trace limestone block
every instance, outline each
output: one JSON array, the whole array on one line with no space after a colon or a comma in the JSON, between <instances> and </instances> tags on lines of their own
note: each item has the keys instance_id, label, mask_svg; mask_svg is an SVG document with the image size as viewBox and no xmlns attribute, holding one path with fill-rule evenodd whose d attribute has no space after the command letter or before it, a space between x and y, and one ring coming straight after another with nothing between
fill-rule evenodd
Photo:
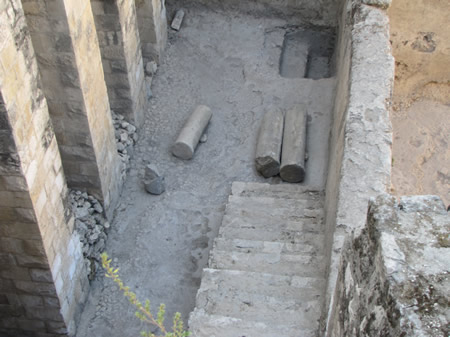
<instances>
[{"instance_id":1,"label":"limestone block","mask_svg":"<svg viewBox=\"0 0 450 337\"><path fill-rule=\"evenodd\" d=\"M172 151L173 155L184 160L188 160L192 158L194 154L196 148L202 135L212 116L210 108L204 105L199 105L194 111L186 122L177 139L172 147Z\"/></svg>"},{"instance_id":2,"label":"limestone block","mask_svg":"<svg viewBox=\"0 0 450 337\"><path fill-rule=\"evenodd\" d=\"M268 178L277 175L280 170L281 151L282 145L284 122L283 112L279 110L269 110L264 116L260 129L256 149L255 162L256 168L264 177Z\"/></svg>"},{"instance_id":3,"label":"limestone block","mask_svg":"<svg viewBox=\"0 0 450 337\"><path fill-rule=\"evenodd\" d=\"M177 31L179 31L184 18L185 13L183 9L182 11L181 9L177 11L171 25L171 28Z\"/></svg>"}]
</instances>

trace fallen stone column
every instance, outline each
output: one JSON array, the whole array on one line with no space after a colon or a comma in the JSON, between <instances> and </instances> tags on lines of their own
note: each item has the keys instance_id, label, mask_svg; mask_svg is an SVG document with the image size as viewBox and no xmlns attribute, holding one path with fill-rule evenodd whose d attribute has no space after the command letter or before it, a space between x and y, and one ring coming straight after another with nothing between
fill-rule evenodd
<instances>
[{"instance_id":1,"label":"fallen stone column","mask_svg":"<svg viewBox=\"0 0 450 337\"><path fill-rule=\"evenodd\" d=\"M286 112L284 133L283 137L282 156L280 172L280 176L284 181L294 183L303 181L305 176L305 162L306 140L307 111L305 105L298 105Z\"/></svg>"},{"instance_id":2,"label":"fallen stone column","mask_svg":"<svg viewBox=\"0 0 450 337\"><path fill-rule=\"evenodd\" d=\"M177 157L182 159L187 160L191 159L194 155L195 149L202 135L212 116L212 113L209 107L203 105L199 105L194 111L185 124L178 137L175 143L172 147L172 151L173 155Z\"/></svg>"},{"instance_id":3,"label":"fallen stone column","mask_svg":"<svg viewBox=\"0 0 450 337\"><path fill-rule=\"evenodd\" d=\"M277 175L280 171L280 160L282 144L284 123L284 117L282 111L278 110L270 110L264 115L260 129L257 143L255 159L255 163L257 171L267 178Z\"/></svg>"}]
</instances>

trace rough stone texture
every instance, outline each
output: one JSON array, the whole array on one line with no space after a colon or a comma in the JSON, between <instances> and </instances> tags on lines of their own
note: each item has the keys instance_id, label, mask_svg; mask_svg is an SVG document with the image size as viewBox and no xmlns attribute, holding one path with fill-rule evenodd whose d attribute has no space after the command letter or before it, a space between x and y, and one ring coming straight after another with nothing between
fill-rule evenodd
<instances>
[{"instance_id":1,"label":"rough stone texture","mask_svg":"<svg viewBox=\"0 0 450 337\"><path fill-rule=\"evenodd\" d=\"M142 57L135 4L134 0L121 1L117 0L111 1L96 0L91 1L102 58L105 80L108 90L108 95L111 107L115 112L125 116L127 120L137 125L143 124L144 113L147 109L146 91L144 77L144 65Z\"/></svg>"},{"instance_id":2,"label":"rough stone texture","mask_svg":"<svg viewBox=\"0 0 450 337\"><path fill-rule=\"evenodd\" d=\"M378 7L384 9L388 9L391 4L392 0L362 0L361 2L364 4L373 6Z\"/></svg>"},{"instance_id":3,"label":"rough stone texture","mask_svg":"<svg viewBox=\"0 0 450 337\"><path fill-rule=\"evenodd\" d=\"M113 120L113 124L115 129L115 134L117 150L122 163L120 173L120 182L121 184L125 181L129 166L130 159L134 151L134 146L138 138L137 130L135 126L125 120L124 116L117 114L111 110Z\"/></svg>"},{"instance_id":4,"label":"rough stone texture","mask_svg":"<svg viewBox=\"0 0 450 337\"><path fill-rule=\"evenodd\" d=\"M151 165L147 165L145 169L144 184L146 191L151 194L158 195L162 194L165 190L165 188L164 177L160 174L155 166Z\"/></svg>"},{"instance_id":5,"label":"rough stone texture","mask_svg":"<svg viewBox=\"0 0 450 337\"><path fill-rule=\"evenodd\" d=\"M27 22L30 29L33 45L36 50L45 95L49 103L49 109L62 158L69 187L88 191L102 201L110 216L119 193L119 159L117 155L114 140L114 130L112 125L107 94L96 33L89 0L72 0L68 1L46 0L27 0L24 4Z\"/></svg>"},{"instance_id":6,"label":"rough stone texture","mask_svg":"<svg viewBox=\"0 0 450 337\"><path fill-rule=\"evenodd\" d=\"M101 254L106 247L107 233L110 227L110 223L105 219L103 208L98 200L85 192L71 190L69 196L69 202L75 217L75 229L79 236L82 244L82 252L85 259L86 269L90 280L94 279L97 271L99 271L101 263Z\"/></svg>"},{"instance_id":7,"label":"rough stone texture","mask_svg":"<svg viewBox=\"0 0 450 337\"><path fill-rule=\"evenodd\" d=\"M136 5L140 39L141 39L142 55L144 59L144 64L149 61L155 61L159 63L163 54L167 41L167 20L166 15L165 0L135 0Z\"/></svg>"},{"instance_id":8,"label":"rough stone texture","mask_svg":"<svg viewBox=\"0 0 450 337\"><path fill-rule=\"evenodd\" d=\"M284 190L285 185L276 185L234 182L219 232L209 257L209 267L203 271L202 282L196 298L196 307L189 319L189 327L195 337L227 337L231 336L268 337L276 336L291 337L301 336L310 337L317 336L321 317L325 282L325 261L323 257L324 244L323 225L323 192L297 185Z\"/></svg>"},{"instance_id":9,"label":"rough stone texture","mask_svg":"<svg viewBox=\"0 0 450 337\"><path fill-rule=\"evenodd\" d=\"M327 336L421 336L445 337L449 335L450 307L450 218L443 203L437 196L426 196L402 197L399 203L391 195L382 195L371 201L366 226L358 237L353 237L347 241L342 251L342 262L340 266L331 327Z\"/></svg>"},{"instance_id":10,"label":"rough stone texture","mask_svg":"<svg viewBox=\"0 0 450 337\"><path fill-rule=\"evenodd\" d=\"M336 26L336 14L341 0L323 0L319 1L301 0L254 0L250 1L234 0L167 0L167 3L173 8L184 8L199 4L214 8L219 8L229 10L234 10L248 14L263 16L273 16L285 19L292 23L312 24L320 26Z\"/></svg>"},{"instance_id":11,"label":"rough stone texture","mask_svg":"<svg viewBox=\"0 0 450 337\"><path fill-rule=\"evenodd\" d=\"M388 19L385 12L377 8L364 5L352 0L344 2L340 22L340 30L337 51L337 76L338 82L336 94L333 128L331 133L330 154L326 192L326 203L327 243L330 262L327 296L327 303L332 303L338 268L340 252L345 236L352 231L360 231L364 226L368 200L372 196L387 192L390 185L392 131L389 116L389 103L391 95L394 73L394 65L389 42Z\"/></svg>"},{"instance_id":12,"label":"rough stone texture","mask_svg":"<svg viewBox=\"0 0 450 337\"><path fill-rule=\"evenodd\" d=\"M1 137L0 158L0 256L1 263L0 280L1 317L0 324L0 336L45 336L72 335L75 331L75 322L80 314L80 305L84 302L88 285L78 236L73 233L74 218L67 206L67 188L58 147L40 81L36 59L20 1L0 1L0 133Z\"/></svg>"},{"instance_id":13,"label":"rough stone texture","mask_svg":"<svg viewBox=\"0 0 450 337\"><path fill-rule=\"evenodd\" d=\"M282 111L278 109L271 109L265 113L260 128L256 147L255 162L256 168L264 177L268 178L279 174L281 157L281 152L283 135L284 121L284 116Z\"/></svg>"}]
</instances>

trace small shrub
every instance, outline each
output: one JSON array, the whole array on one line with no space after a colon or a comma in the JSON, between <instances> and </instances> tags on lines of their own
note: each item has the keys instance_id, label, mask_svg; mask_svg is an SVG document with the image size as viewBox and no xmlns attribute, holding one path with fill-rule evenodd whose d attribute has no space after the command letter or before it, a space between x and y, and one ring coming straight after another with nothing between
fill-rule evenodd
<instances>
[{"instance_id":1,"label":"small shrub","mask_svg":"<svg viewBox=\"0 0 450 337\"><path fill-rule=\"evenodd\" d=\"M173 321L172 332L167 331L164 325L165 313L165 305L161 303L156 318L152 315L150 308L150 301L146 299L145 306L140 302L134 292L130 291L129 287L125 286L118 274L119 268L114 269L111 265L111 259L109 259L107 253L101 254L103 268L105 269L105 276L112 279L117 284L124 295L129 301L132 304L137 308L135 315L143 322L158 327L162 334L158 336L149 331L141 331L141 336L146 337L185 337L190 336L190 332L185 330L182 322L181 315L178 311L174 316Z\"/></svg>"}]
</instances>

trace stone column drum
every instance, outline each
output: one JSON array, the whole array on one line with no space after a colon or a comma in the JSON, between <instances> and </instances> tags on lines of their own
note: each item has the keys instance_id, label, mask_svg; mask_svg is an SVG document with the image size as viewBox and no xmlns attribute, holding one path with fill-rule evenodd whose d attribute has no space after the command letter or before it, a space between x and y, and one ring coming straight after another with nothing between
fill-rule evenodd
<instances>
[{"instance_id":1,"label":"stone column drum","mask_svg":"<svg viewBox=\"0 0 450 337\"><path fill-rule=\"evenodd\" d=\"M287 182L295 183L303 181L305 176L305 163L306 141L307 111L305 105L298 105L287 111L285 119L285 126L283 139L282 156L280 175L283 180Z\"/></svg>"}]
</instances>

